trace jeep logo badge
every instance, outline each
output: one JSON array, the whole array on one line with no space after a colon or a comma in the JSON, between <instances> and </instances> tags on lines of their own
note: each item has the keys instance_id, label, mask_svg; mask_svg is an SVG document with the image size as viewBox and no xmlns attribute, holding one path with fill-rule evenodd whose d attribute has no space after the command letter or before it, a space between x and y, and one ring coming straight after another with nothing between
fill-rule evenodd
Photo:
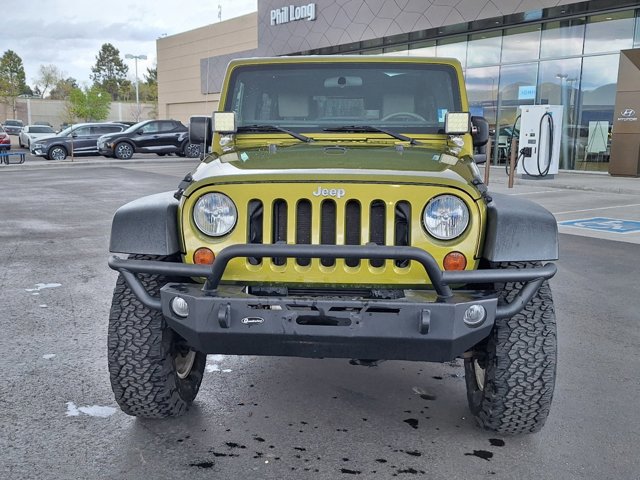
<instances>
[{"instance_id":1,"label":"jeep logo badge","mask_svg":"<svg viewBox=\"0 0 640 480\"><path fill-rule=\"evenodd\" d=\"M344 189L329 189L318 186L316 191L312 192L314 196L319 197L333 197L339 199L345 196L346 192Z\"/></svg>"},{"instance_id":2,"label":"jeep logo badge","mask_svg":"<svg viewBox=\"0 0 640 480\"><path fill-rule=\"evenodd\" d=\"M260 324L264 323L264 319L261 317L246 317L241 320L241 323L247 325L256 324Z\"/></svg>"}]
</instances>

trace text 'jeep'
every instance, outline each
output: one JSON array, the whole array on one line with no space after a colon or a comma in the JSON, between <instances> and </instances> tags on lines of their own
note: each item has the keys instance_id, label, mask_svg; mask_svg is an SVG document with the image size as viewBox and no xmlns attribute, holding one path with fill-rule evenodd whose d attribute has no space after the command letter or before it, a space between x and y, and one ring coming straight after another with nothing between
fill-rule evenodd
<instances>
[{"instance_id":1,"label":"text 'jeep'","mask_svg":"<svg viewBox=\"0 0 640 480\"><path fill-rule=\"evenodd\" d=\"M219 110L210 118L192 118L191 141L211 144L211 154L179 184L178 190L139 199L118 209L113 220L110 251L128 254L128 258L110 257L109 265L120 272L111 309L108 344L111 381L117 402L126 413L147 418L181 415L197 395L208 354L259 355L427 361L442 362L464 357L469 406L481 427L503 433L535 432L545 424L554 390L556 359L556 330L553 303L547 280L557 272L551 261L558 257L557 228L554 216L535 203L486 191L473 155L488 139L487 121L470 115L460 63L446 59L359 56L355 57L288 57L231 61L221 93Z\"/></svg>"}]
</instances>

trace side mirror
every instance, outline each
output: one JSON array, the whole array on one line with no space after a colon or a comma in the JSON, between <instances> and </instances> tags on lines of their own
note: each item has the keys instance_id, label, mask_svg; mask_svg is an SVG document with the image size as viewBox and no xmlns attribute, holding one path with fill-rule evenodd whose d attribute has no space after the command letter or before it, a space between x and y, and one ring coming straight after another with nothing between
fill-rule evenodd
<instances>
[{"instance_id":1,"label":"side mirror","mask_svg":"<svg viewBox=\"0 0 640 480\"><path fill-rule=\"evenodd\" d=\"M210 145L212 140L212 121L211 117L205 116L191 116L189 120L189 142L193 144L199 144Z\"/></svg>"},{"instance_id":2,"label":"side mirror","mask_svg":"<svg viewBox=\"0 0 640 480\"><path fill-rule=\"evenodd\" d=\"M137 130L136 133L138 135L142 135L144 132L141 130Z\"/></svg>"},{"instance_id":3,"label":"side mirror","mask_svg":"<svg viewBox=\"0 0 640 480\"><path fill-rule=\"evenodd\" d=\"M473 147L484 147L487 143L489 139L489 124L487 120L483 117L477 116L471 116Z\"/></svg>"},{"instance_id":4,"label":"side mirror","mask_svg":"<svg viewBox=\"0 0 640 480\"><path fill-rule=\"evenodd\" d=\"M485 164L487 161L487 157L486 153L477 153L473 155L473 159L476 164Z\"/></svg>"}]
</instances>

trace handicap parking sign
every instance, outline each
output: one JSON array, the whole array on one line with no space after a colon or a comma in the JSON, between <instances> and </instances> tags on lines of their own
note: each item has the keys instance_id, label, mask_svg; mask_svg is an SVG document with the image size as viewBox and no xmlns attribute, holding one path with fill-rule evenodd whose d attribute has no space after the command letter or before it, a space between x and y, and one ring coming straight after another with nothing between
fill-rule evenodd
<instances>
[{"instance_id":1,"label":"handicap parking sign","mask_svg":"<svg viewBox=\"0 0 640 480\"><path fill-rule=\"evenodd\" d=\"M602 217L595 217L585 219L565 221L559 222L559 225L581 228L606 232L622 234L640 232L640 221L636 221L617 219Z\"/></svg>"}]
</instances>

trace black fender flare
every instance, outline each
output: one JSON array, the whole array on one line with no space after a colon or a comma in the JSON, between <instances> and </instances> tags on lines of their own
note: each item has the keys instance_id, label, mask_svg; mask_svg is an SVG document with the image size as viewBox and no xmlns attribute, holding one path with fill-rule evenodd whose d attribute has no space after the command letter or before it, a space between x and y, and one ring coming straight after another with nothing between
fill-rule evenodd
<instances>
[{"instance_id":1,"label":"black fender flare","mask_svg":"<svg viewBox=\"0 0 640 480\"><path fill-rule=\"evenodd\" d=\"M178 232L178 211L179 203L174 197L172 192L164 192L137 199L122 206L115 213L112 222L109 251L115 253L162 255L171 255L181 250Z\"/></svg>"},{"instance_id":2,"label":"black fender flare","mask_svg":"<svg viewBox=\"0 0 640 480\"><path fill-rule=\"evenodd\" d=\"M556 219L548 210L534 202L517 197L503 194L490 193L492 200L487 206L487 221L482 257L493 262L526 261L549 261L558 259L558 229Z\"/></svg>"}]
</instances>

